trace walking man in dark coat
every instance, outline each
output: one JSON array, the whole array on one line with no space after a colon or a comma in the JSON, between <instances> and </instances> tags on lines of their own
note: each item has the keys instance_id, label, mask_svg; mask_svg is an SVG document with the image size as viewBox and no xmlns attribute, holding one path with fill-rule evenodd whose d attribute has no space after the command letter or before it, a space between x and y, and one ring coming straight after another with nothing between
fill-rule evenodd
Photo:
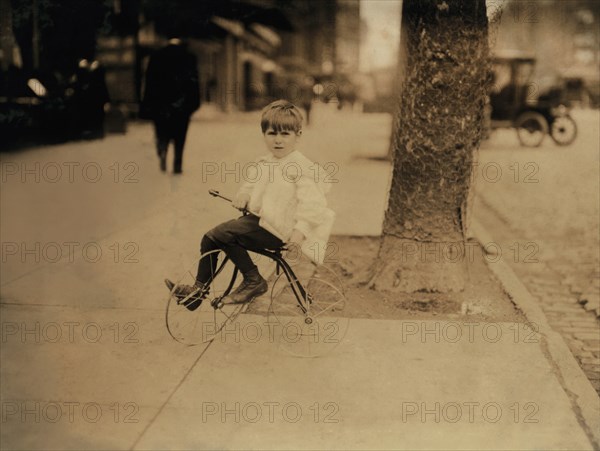
<instances>
[{"instance_id":1,"label":"walking man in dark coat","mask_svg":"<svg viewBox=\"0 0 600 451\"><path fill-rule=\"evenodd\" d=\"M173 140L175 152L173 170L174 174L180 174L182 170L182 159L185 141L190 117L200 106L200 97L196 57L188 51L186 47L180 39L174 38L169 40L167 46L157 51L150 59L146 73L145 90L140 112L140 117L154 120L157 148L161 170L166 172L166 158L169 142Z\"/></svg>"}]
</instances>

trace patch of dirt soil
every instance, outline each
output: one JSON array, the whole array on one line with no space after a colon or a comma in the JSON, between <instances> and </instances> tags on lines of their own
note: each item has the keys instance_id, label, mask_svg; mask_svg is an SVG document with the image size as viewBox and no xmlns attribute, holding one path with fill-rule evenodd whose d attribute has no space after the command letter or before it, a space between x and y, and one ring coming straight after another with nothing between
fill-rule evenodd
<instances>
[{"instance_id":1,"label":"patch of dirt soil","mask_svg":"<svg viewBox=\"0 0 600 451\"><path fill-rule=\"evenodd\" d=\"M389 293L376 291L367 287L364 282L377 256L380 238L359 236L333 236L329 241L335 243L335 252L329 256L327 265L339 275L343 282L346 290L347 303L343 314L355 318L399 319L426 318L466 318L474 320L491 321L525 322L525 318L512 302L488 267L482 249L478 246L481 252L473 252L473 261L468 262L469 279L463 292L457 293Z\"/></svg>"}]
</instances>

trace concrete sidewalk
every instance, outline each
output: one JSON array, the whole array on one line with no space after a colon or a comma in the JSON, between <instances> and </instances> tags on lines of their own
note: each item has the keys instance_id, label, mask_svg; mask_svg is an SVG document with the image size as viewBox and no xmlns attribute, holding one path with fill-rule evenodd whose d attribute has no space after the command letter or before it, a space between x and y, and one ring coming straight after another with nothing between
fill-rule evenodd
<instances>
[{"instance_id":1,"label":"concrete sidewalk","mask_svg":"<svg viewBox=\"0 0 600 451\"><path fill-rule=\"evenodd\" d=\"M352 319L341 344L329 355L313 359L294 358L285 351L286 339L265 326L266 317L246 314L210 344L188 348L173 341L166 333L164 322L165 289L161 280L194 267L199 237L211 225L232 216L232 208L203 194L209 187L233 192L232 180L202 179L197 175L205 162L225 161L230 165L252 159L245 146L261 145L253 123L192 123L190 143L205 142L203 154L188 150L184 177L176 179L158 172L147 124L131 127L128 136L12 155L10 162L67 161L78 151L78 160L95 159L105 168L114 161L135 161L139 165L140 183L132 187L112 183L63 186L60 192L80 191L82 209L92 200L110 198L112 203L103 205L110 217L73 225L68 215L52 229L20 220L16 206L27 204L29 194L40 202L58 202L58 194L44 185L2 183L3 242L93 241L105 254L95 263L79 254L55 262L10 260L2 266L2 324L1 371L2 425L0 435L2 449L571 449L594 449L592 426L565 389L564 372L548 352L544 329L534 332L521 323L474 323L461 319L404 321ZM306 153L321 162L336 162L338 169L330 203L338 215L334 234L379 234L390 165L357 157L385 154L387 118L374 116L323 116L322 127L306 130ZM115 260L114 243L125 253L124 243L136 243L135 264L124 263L122 254ZM46 225L48 215L39 212L31 216ZM201 139L210 134L211 144Z\"/></svg>"},{"instance_id":2,"label":"concrete sidewalk","mask_svg":"<svg viewBox=\"0 0 600 451\"><path fill-rule=\"evenodd\" d=\"M285 341L263 316L243 315L211 344L185 348L164 335L162 312L124 310L88 312L85 316L66 309L36 309L4 307L3 324L38 322L42 324L75 324L73 341L47 342L56 335L50 327L40 334L42 343L22 342L9 334L2 353L3 449L238 449L593 449L551 364L544 355L539 336L517 323L481 323L458 321L411 321L351 320L344 342L328 356L312 359L293 358L283 348ZM120 318L121 336L115 344L114 314ZM97 343L97 331L89 327L91 322L105 326Z\"/></svg>"},{"instance_id":3,"label":"concrete sidewalk","mask_svg":"<svg viewBox=\"0 0 600 451\"><path fill-rule=\"evenodd\" d=\"M220 335L161 410L136 444L135 449L545 449L590 449L590 444L570 408L569 400L560 388L534 337L531 343L523 337L515 344L515 324L474 325L443 321L408 321L352 320L345 342L329 357L314 359L301 359L290 357L269 340L267 328L263 326L263 339L255 343L254 332L266 319L262 317L243 315L239 327Z\"/></svg>"}]
</instances>

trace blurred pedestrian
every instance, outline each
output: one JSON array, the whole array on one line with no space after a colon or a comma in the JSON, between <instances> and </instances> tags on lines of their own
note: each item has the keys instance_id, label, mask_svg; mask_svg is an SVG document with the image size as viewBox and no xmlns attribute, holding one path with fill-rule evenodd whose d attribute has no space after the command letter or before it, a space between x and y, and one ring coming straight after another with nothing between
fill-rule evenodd
<instances>
[{"instance_id":1,"label":"blurred pedestrian","mask_svg":"<svg viewBox=\"0 0 600 451\"><path fill-rule=\"evenodd\" d=\"M81 59L78 64L78 67L72 79L72 85L74 93L74 130L76 138L91 139L104 138L104 119L107 106L110 100L105 79L105 71L98 61L92 61L91 63L86 59Z\"/></svg>"},{"instance_id":2,"label":"blurred pedestrian","mask_svg":"<svg viewBox=\"0 0 600 451\"><path fill-rule=\"evenodd\" d=\"M182 159L189 121L192 113L200 107L200 96L197 63L196 57L187 50L187 46L178 38L173 37L169 41L167 46L157 51L150 59L146 73L145 90L140 110L140 117L153 120L155 128L157 152L160 160L160 169L166 172L166 156L170 141L174 142L174 156L173 173L178 174L182 173Z\"/></svg>"},{"instance_id":3,"label":"blurred pedestrian","mask_svg":"<svg viewBox=\"0 0 600 451\"><path fill-rule=\"evenodd\" d=\"M104 121L105 123L105 115L109 105L110 99L106 83L106 75L104 67L96 60L90 64L90 102L88 110L89 128L92 138L104 138L105 134Z\"/></svg>"},{"instance_id":4,"label":"blurred pedestrian","mask_svg":"<svg viewBox=\"0 0 600 451\"><path fill-rule=\"evenodd\" d=\"M305 76L302 81L301 88L301 105L305 112L307 127L310 123L310 116L314 94L313 92L314 84L314 79L310 76Z\"/></svg>"}]
</instances>

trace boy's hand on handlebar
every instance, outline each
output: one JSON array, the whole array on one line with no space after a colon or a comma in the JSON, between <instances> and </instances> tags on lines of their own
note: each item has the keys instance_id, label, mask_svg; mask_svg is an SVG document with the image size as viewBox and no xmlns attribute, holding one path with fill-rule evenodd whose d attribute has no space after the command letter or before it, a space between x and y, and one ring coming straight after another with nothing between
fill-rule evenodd
<instances>
[{"instance_id":1,"label":"boy's hand on handlebar","mask_svg":"<svg viewBox=\"0 0 600 451\"><path fill-rule=\"evenodd\" d=\"M233 207L238 208L236 209L242 210L246 209L250 198L249 194L245 193L238 193L235 197L232 202Z\"/></svg>"},{"instance_id":2,"label":"boy's hand on handlebar","mask_svg":"<svg viewBox=\"0 0 600 451\"><path fill-rule=\"evenodd\" d=\"M294 228L291 235L286 244L287 244L288 249L294 246L300 246L305 239L305 237L303 233L295 229Z\"/></svg>"},{"instance_id":3,"label":"boy's hand on handlebar","mask_svg":"<svg viewBox=\"0 0 600 451\"><path fill-rule=\"evenodd\" d=\"M284 249L286 252L286 258L291 259L297 259L301 254L301 245L305 238L305 236L298 230L294 229L291 235L284 245Z\"/></svg>"}]
</instances>

